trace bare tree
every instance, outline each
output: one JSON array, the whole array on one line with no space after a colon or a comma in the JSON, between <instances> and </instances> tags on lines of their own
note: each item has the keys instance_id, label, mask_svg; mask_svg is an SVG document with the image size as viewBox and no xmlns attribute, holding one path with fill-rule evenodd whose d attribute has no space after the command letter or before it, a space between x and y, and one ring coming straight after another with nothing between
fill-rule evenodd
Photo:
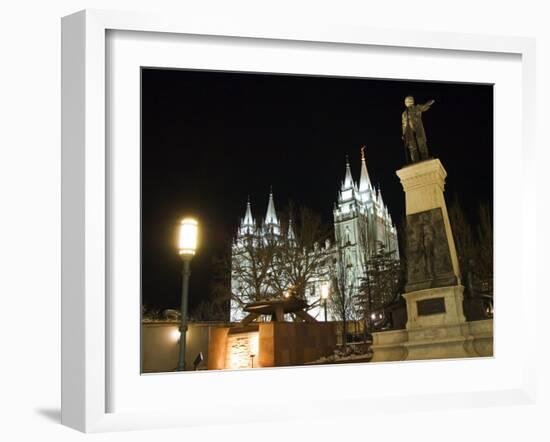
<instances>
[{"instance_id":1,"label":"bare tree","mask_svg":"<svg viewBox=\"0 0 550 442\"><path fill-rule=\"evenodd\" d=\"M301 207L296 215L291 205L282 218L283 233L276 249L274 261L274 271L276 276L272 280L274 288L280 295L291 289L294 296L304 299L306 298L306 291L314 282L327 277L326 263L328 258L328 252L320 246L328 237L328 229L322 222L320 217L305 207Z\"/></svg>"},{"instance_id":2,"label":"bare tree","mask_svg":"<svg viewBox=\"0 0 550 442\"><path fill-rule=\"evenodd\" d=\"M295 217L293 208L291 205L281 217L281 232L271 232L259 228L247 235L237 238L228 249L229 253L217 263L217 276L213 289L215 299L220 300L231 301L232 308L241 310L249 303L267 299L277 299L290 292L301 299L306 299L306 290L320 278L327 278L326 270L327 251L318 245L328 237L328 230L317 215L305 207L300 208Z\"/></svg>"},{"instance_id":3,"label":"bare tree","mask_svg":"<svg viewBox=\"0 0 550 442\"><path fill-rule=\"evenodd\" d=\"M449 211L449 216L459 262L460 269L463 277L467 279L475 264L475 251L476 247L471 225L467 219L458 199L455 194L453 202L450 206ZM466 290L469 291L469 288L467 283Z\"/></svg>"},{"instance_id":4,"label":"bare tree","mask_svg":"<svg viewBox=\"0 0 550 442\"><path fill-rule=\"evenodd\" d=\"M354 297L355 291L354 278L351 273L352 269L345 251L343 247L338 246L336 254L333 258L329 266L329 273L332 289L332 293L329 299L329 308L333 317L342 322L343 327L342 336L342 341L345 346L347 344L348 324L355 312L355 301Z\"/></svg>"},{"instance_id":5,"label":"bare tree","mask_svg":"<svg viewBox=\"0 0 550 442\"><path fill-rule=\"evenodd\" d=\"M222 298L211 297L200 302L191 312L189 316L191 321L199 322L204 321L216 321L223 322L228 320L228 303Z\"/></svg>"},{"instance_id":6,"label":"bare tree","mask_svg":"<svg viewBox=\"0 0 550 442\"><path fill-rule=\"evenodd\" d=\"M251 232L251 234L238 239L238 242L227 247L227 252L215 264L216 271L211 288L213 302L222 303L224 302L238 306L242 308L249 303L274 297L275 290L273 282L273 264L276 251L279 246L278 240L273 234L263 237L256 232Z\"/></svg>"},{"instance_id":7,"label":"bare tree","mask_svg":"<svg viewBox=\"0 0 550 442\"><path fill-rule=\"evenodd\" d=\"M470 222L464 212L457 198L455 198L449 209L449 215L458 256L460 268L465 285L465 289L468 296L473 297L479 292L484 292L492 295L493 261L493 232L492 213L489 205L480 203L476 216L472 216L474 223ZM477 226L476 230L472 228L473 224Z\"/></svg>"},{"instance_id":8,"label":"bare tree","mask_svg":"<svg viewBox=\"0 0 550 442\"><path fill-rule=\"evenodd\" d=\"M488 204L480 204L478 208L478 216L477 237L479 245L477 256L477 261L478 271L483 277L493 279L493 226L492 211Z\"/></svg>"},{"instance_id":9,"label":"bare tree","mask_svg":"<svg viewBox=\"0 0 550 442\"><path fill-rule=\"evenodd\" d=\"M231 274L237 279L239 286L239 292L232 295L239 300L239 303L243 304L273 297L274 293L274 260L280 246L280 239L275 235L269 234L264 236L254 235L247 236L240 240L231 260Z\"/></svg>"},{"instance_id":10,"label":"bare tree","mask_svg":"<svg viewBox=\"0 0 550 442\"><path fill-rule=\"evenodd\" d=\"M361 317L368 324L372 323L371 315L376 311L386 306L396 299L398 295L400 287L400 281L402 277L402 270L400 262L395 257L395 251L387 251L384 244L380 241L377 251L366 260L365 273L361 279L361 283L356 298L357 309Z\"/></svg>"}]
</instances>

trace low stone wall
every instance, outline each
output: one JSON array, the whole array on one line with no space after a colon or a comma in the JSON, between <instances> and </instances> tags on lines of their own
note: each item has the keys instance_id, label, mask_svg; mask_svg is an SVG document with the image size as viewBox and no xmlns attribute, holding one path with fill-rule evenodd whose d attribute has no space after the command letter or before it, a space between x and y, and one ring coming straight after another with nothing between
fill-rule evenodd
<instances>
[{"instance_id":1,"label":"low stone wall","mask_svg":"<svg viewBox=\"0 0 550 442\"><path fill-rule=\"evenodd\" d=\"M470 328L470 333L475 337L471 344L473 348L469 351L480 356L493 356L493 319L483 320L469 322Z\"/></svg>"},{"instance_id":2,"label":"low stone wall","mask_svg":"<svg viewBox=\"0 0 550 442\"><path fill-rule=\"evenodd\" d=\"M373 362L431 359L442 359L458 357L488 357L493 356L493 319L461 323L452 327L427 327L422 330L423 336L419 336L419 331L397 330L373 333ZM451 332L456 328L456 334Z\"/></svg>"},{"instance_id":3,"label":"low stone wall","mask_svg":"<svg viewBox=\"0 0 550 442\"><path fill-rule=\"evenodd\" d=\"M259 351L259 332L258 327L253 325L243 328L235 328L229 331L227 336L225 361L224 365L226 369L237 369L258 367Z\"/></svg>"},{"instance_id":4,"label":"low stone wall","mask_svg":"<svg viewBox=\"0 0 550 442\"><path fill-rule=\"evenodd\" d=\"M188 370L192 370L192 363L201 351L205 359L198 369L235 369L253 367L268 367L302 365L333 354L337 344L337 324L332 322L303 323L299 322L267 322L254 324L244 327L220 323L197 323L189 324L187 333L186 364ZM142 322L142 364L142 373L169 372L176 369L179 349L179 321L174 321Z\"/></svg>"},{"instance_id":5,"label":"low stone wall","mask_svg":"<svg viewBox=\"0 0 550 442\"><path fill-rule=\"evenodd\" d=\"M208 351L209 356L207 362L207 369L209 370L225 368L225 364L227 351L227 339L230 327L218 326L220 327L211 327L209 332Z\"/></svg>"},{"instance_id":6,"label":"low stone wall","mask_svg":"<svg viewBox=\"0 0 550 442\"><path fill-rule=\"evenodd\" d=\"M157 321L153 322L143 322L141 336L141 361L142 373L165 372L174 371L177 365L179 350L179 321ZM206 369L208 363L209 351L208 345L209 341L209 331L211 327L217 323L192 323L188 325L188 330L186 336L186 363L187 369L192 369L192 365L199 352L202 352L205 360L199 367L199 369Z\"/></svg>"},{"instance_id":7,"label":"low stone wall","mask_svg":"<svg viewBox=\"0 0 550 442\"><path fill-rule=\"evenodd\" d=\"M373 352L372 362L399 361L405 360L407 356L407 350L404 344L408 339L408 332L405 330L393 330L389 331L379 332L372 333L372 338L373 340L371 348Z\"/></svg>"},{"instance_id":8,"label":"low stone wall","mask_svg":"<svg viewBox=\"0 0 550 442\"><path fill-rule=\"evenodd\" d=\"M266 367L275 366L289 366L300 365L317 360L322 357L332 355L336 346L336 334L333 323L327 322L310 323L286 322L274 322L260 325L260 351L262 366ZM262 355L263 351L267 352L272 350L272 356Z\"/></svg>"},{"instance_id":9,"label":"low stone wall","mask_svg":"<svg viewBox=\"0 0 550 442\"><path fill-rule=\"evenodd\" d=\"M317 360L322 357L332 355L336 346L336 335L335 324L330 322L305 323L299 322L266 322L254 324L246 327L235 326L231 328L227 327L212 328L210 333L208 369L233 369L238 368L288 366L300 365Z\"/></svg>"}]
</instances>

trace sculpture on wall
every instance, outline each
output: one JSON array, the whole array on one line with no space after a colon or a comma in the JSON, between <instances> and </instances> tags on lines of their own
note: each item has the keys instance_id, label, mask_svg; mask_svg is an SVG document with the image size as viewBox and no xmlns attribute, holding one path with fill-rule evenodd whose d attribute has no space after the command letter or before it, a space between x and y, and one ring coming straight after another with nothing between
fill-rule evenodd
<instances>
[{"instance_id":1,"label":"sculpture on wall","mask_svg":"<svg viewBox=\"0 0 550 442\"><path fill-rule=\"evenodd\" d=\"M435 287L449 286L457 283L457 279L453 272L449 248L441 208L430 210L413 214L407 216L407 281L406 292Z\"/></svg>"}]
</instances>

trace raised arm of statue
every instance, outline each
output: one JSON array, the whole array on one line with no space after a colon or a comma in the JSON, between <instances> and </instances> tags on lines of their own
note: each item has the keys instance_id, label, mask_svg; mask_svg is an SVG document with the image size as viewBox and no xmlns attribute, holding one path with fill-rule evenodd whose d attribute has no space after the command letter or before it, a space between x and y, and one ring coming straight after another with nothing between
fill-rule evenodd
<instances>
[{"instance_id":1,"label":"raised arm of statue","mask_svg":"<svg viewBox=\"0 0 550 442\"><path fill-rule=\"evenodd\" d=\"M406 96L404 102L406 108L402 115L402 138L404 142L407 160L413 163L429 159L430 158L426 142L426 136L422 121L422 113L430 108L436 100L431 100L423 104L415 105L413 96Z\"/></svg>"},{"instance_id":2,"label":"raised arm of statue","mask_svg":"<svg viewBox=\"0 0 550 442\"><path fill-rule=\"evenodd\" d=\"M435 102L435 100L431 99L433 100L431 100L424 104L419 104L418 107L419 108L421 112L427 111Z\"/></svg>"}]
</instances>

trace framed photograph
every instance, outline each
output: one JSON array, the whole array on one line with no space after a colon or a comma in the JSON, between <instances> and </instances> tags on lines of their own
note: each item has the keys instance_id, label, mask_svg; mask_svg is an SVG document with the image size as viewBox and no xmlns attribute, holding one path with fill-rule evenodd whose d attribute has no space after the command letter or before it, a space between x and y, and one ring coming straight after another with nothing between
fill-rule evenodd
<instances>
[{"instance_id":1,"label":"framed photograph","mask_svg":"<svg viewBox=\"0 0 550 442\"><path fill-rule=\"evenodd\" d=\"M535 326L528 311L535 294L525 261L535 232L529 229L528 169L533 154L534 42L529 39L309 26L301 28L223 24L103 11L85 11L63 18L62 351L62 422L85 432L237 422L328 414L357 415L422 403L432 409L467 407L471 404L530 403L534 395L533 339ZM521 337L510 326L519 320L527 326ZM510 201L518 210L510 217ZM226 413L237 406L242 413Z\"/></svg>"}]
</instances>

